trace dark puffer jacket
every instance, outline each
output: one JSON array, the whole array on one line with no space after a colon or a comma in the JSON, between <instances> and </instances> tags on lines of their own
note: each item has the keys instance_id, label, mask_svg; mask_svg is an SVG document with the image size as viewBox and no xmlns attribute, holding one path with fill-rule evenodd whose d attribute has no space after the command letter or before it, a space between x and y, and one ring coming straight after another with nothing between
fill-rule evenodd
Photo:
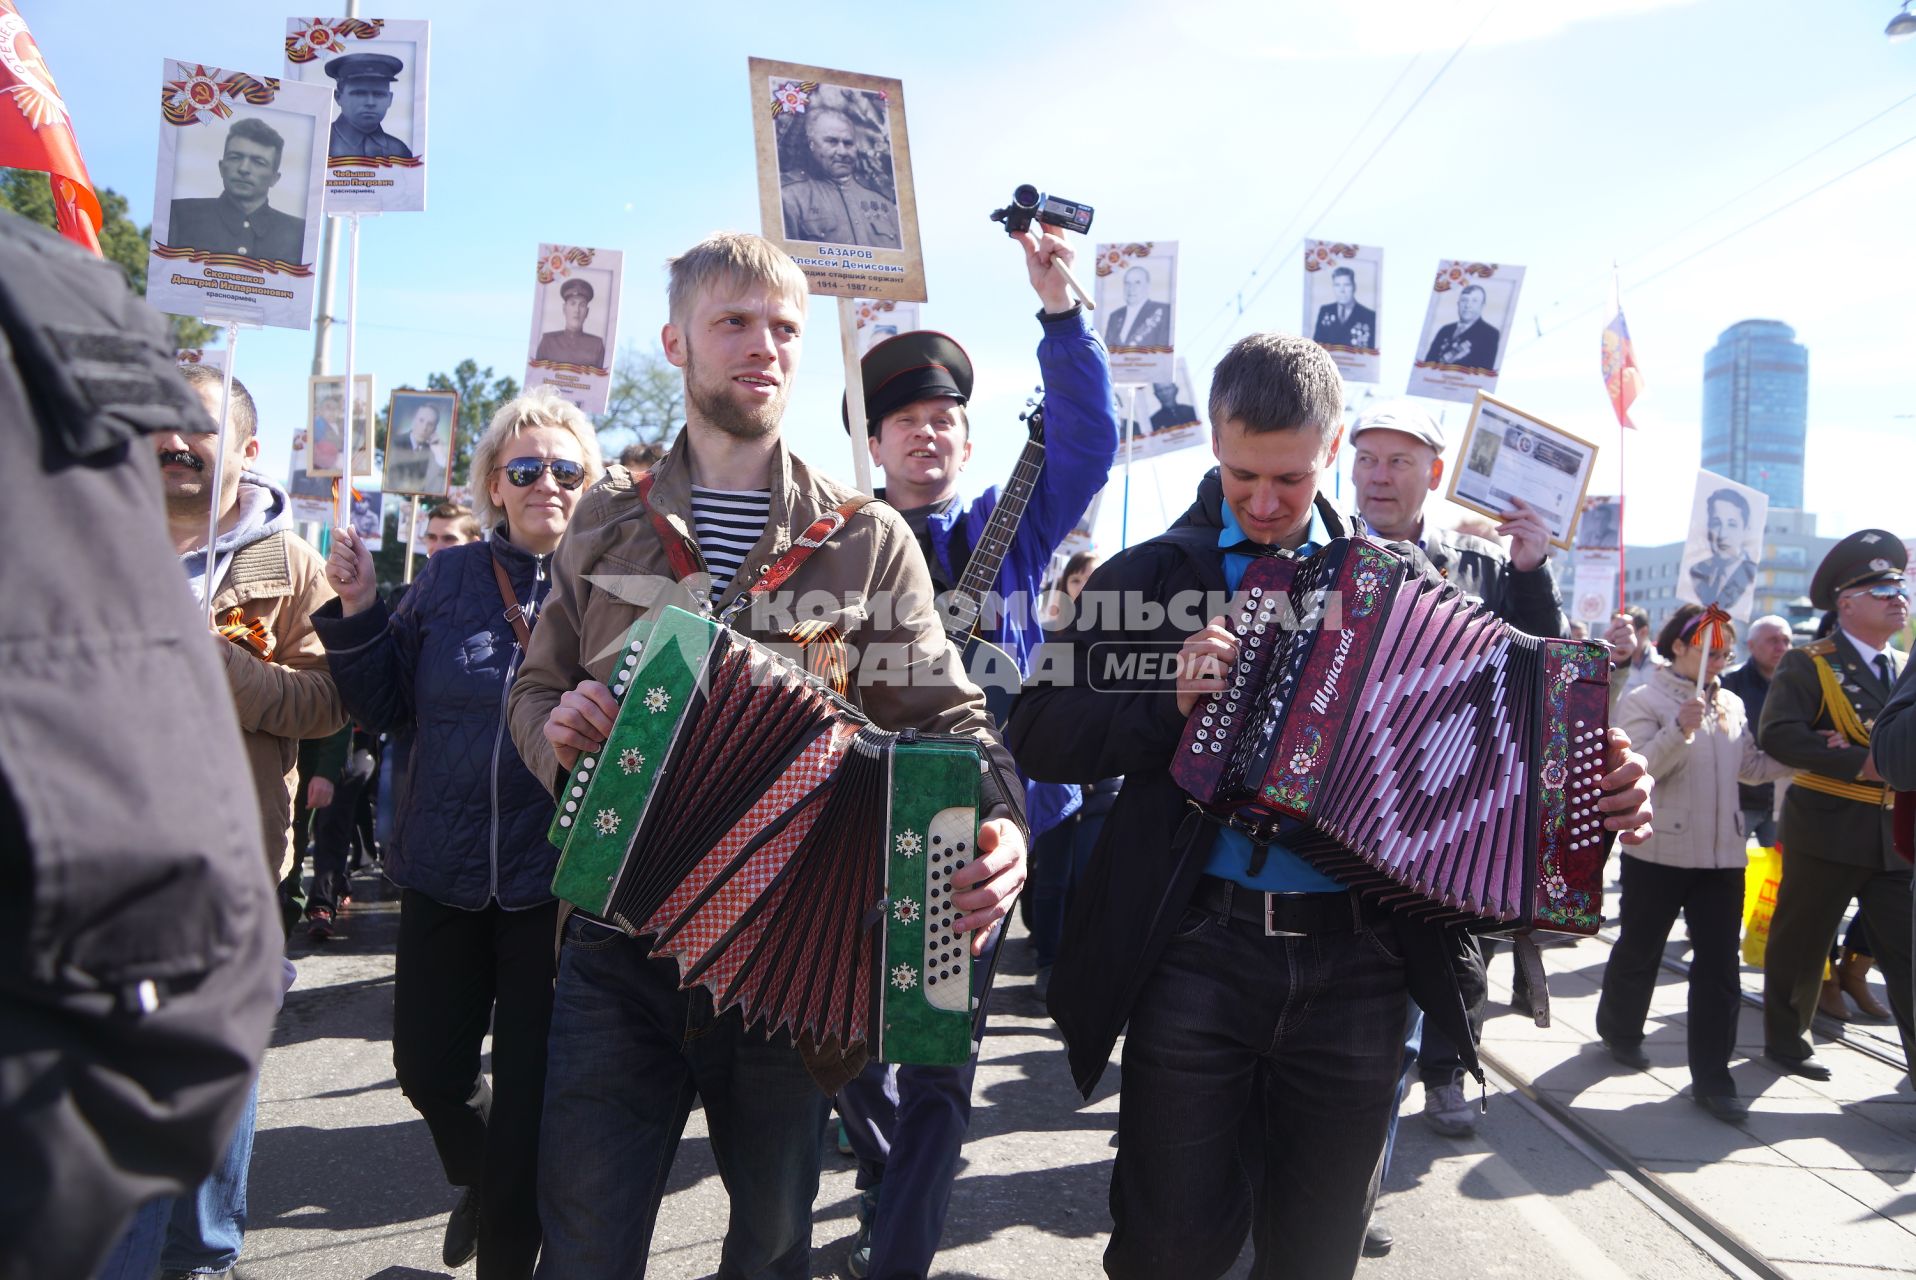
<instances>
[{"instance_id":1,"label":"dark puffer jacket","mask_svg":"<svg viewBox=\"0 0 1916 1280\"><path fill-rule=\"evenodd\" d=\"M435 554L394 610L381 602L347 619L336 600L316 612L313 620L349 714L374 731L411 731L412 742L399 793L407 797L397 816L386 870L392 881L450 906L479 910L495 899L507 910L547 903L557 855L545 836L555 808L548 792L523 764L504 722L506 696L521 658L491 566L495 553L506 568L518 600L534 615L550 587L550 556L536 556L507 543L502 525L489 540L450 548Z\"/></svg>"}]
</instances>

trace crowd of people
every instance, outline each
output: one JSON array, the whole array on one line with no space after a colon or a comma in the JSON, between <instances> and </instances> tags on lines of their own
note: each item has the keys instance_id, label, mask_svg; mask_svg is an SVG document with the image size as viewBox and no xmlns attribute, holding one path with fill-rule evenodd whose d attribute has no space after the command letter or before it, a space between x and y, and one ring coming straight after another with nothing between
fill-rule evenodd
<instances>
[{"instance_id":1,"label":"crowd of people","mask_svg":"<svg viewBox=\"0 0 1916 1280\"><path fill-rule=\"evenodd\" d=\"M291 531L287 494L258 471L258 408L237 378L222 432L220 375L167 367L159 323L63 244L0 218L0 292L28 278L116 344L126 371L80 413L12 308L1 393L42 430L32 457L69 510L39 515L53 529L111 508L112 543L79 532L29 585L28 610L123 591L40 624L76 662L64 675L0 646L0 694L30 736L0 735L0 826L33 860L0 866L26 947L0 984L0 1132L15 1151L0 1199L0 1273L133 1279L230 1274L242 1258L259 1060L293 970L282 944L296 927L324 946L349 905L355 856L399 888L392 1037L396 1081L425 1122L456 1203L444 1228L443 1261L492 1277L641 1276L689 1110L701 1104L730 1208L719 1276L809 1276L822 1135L835 1107L861 1192L853 1276L930 1275L967 1133L978 1046L957 1066L901 1066L747 1026L619 922L554 898L550 824L572 768L608 741L630 627L666 603L713 615L766 644L785 639L751 606L769 583L852 602L837 620L848 648L893 658L846 693L877 726L974 737L983 757L977 855L951 875L956 931L969 936L982 1037L993 953L1022 894L1040 987L1087 1097L1126 1037L1105 1270L1114 1277L1219 1276L1252 1241L1255 1275L1345 1276L1392 1241L1377 1199L1409 1077L1421 1076L1430 1126L1466 1136L1492 943L1361 897L1280 842L1201 815L1171 778L1172 753L1194 708L1226 687L1238 640L1223 616L1193 631L1165 608L1143 629L1122 612L1071 608L1084 591L1167 605L1191 592L1235 593L1255 559L1368 531L1523 632L1567 637L1543 519L1524 505L1473 534L1429 522L1447 440L1428 412L1400 401L1347 421L1338 369L1313 340L1261 333L1234 344L1211 376L1212 470L1169 531L1103 559L1054 555L1108 477L1120 436L1104 344L1067 292L1063 238L1043 229L1016 235L1036 298L1048 461L1024 489L967 484L975 369L958 340L926 331L888 338L863 358L866 445L885 482L872 501L789 451L782 426L804 347L807 283L789 256L753 234L717 234L670 260L664 350L685 379L685 427L671 450L606 466L590 419L546 389L501 407L471 456L473 508L435 507L417 580L383 591L363 538L336 527L324 557ZM1598 1017L1611 1055L1639 1067L1649 988L1678 911L1691 927L1690 1065L1697 1104L1729 1121L1745 1109L1730 1083L1745 848L1774 799L1740 789L1792 778L1780 802L1785 871L1765 969L1768 1054L1785 1071L1828 1075L1807 1039L1827 952L1851 898L1864 925L1838 961L1872 950L1910 1050L1910 872L1892 853L1885 783L1916 789L1916 691L1887 642L1908 618L1901 545L1865 530L1831 552L1812 592L1831 612L1831 635L1793 651L1759 621L1745 665L1724 674L1734 635L1697 609L1678 611L1650 647L1628 616L1611 629L1615 728L1602 746L1602 824L1624 844L1622 916ZM954 616L1031 673L1002 725L951 653ZM1177 653L1174 673L1092 682L1092 651ZM32 689L90 679L120 702L75 725ZM133 826L57 770L85 766L150 808ZM1033 608L949 607L983 554L997 558L989 593ZM1519 1000L1547 1007L1533 944L1517 939ZM126 629L140 647L111 661L88 647L92 627ZM1324 490L1349 448L1357 511L1340 511Z\"/></svg>"}]
</instances>

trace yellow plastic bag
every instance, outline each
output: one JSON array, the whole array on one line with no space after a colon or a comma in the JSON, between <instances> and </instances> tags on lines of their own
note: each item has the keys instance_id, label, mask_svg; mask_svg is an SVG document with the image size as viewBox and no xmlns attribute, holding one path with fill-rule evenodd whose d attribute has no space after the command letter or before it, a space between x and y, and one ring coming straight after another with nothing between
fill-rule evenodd
<instances>
[{"instance_id":1,"label":"yellow plastic bag","mask_svg":"<svg viewBox=\"0 0 1916 1280\"><path fill-rule=\"evenodd\" d=\"M1746 964L1756 968L1763 968L1768 937L1782 872L1781 854L1773 847L1756 847L1750 851L1746 869L1746 879L1743 903L1743 923L1742 958Z\"/></svg>"}]
</instances>

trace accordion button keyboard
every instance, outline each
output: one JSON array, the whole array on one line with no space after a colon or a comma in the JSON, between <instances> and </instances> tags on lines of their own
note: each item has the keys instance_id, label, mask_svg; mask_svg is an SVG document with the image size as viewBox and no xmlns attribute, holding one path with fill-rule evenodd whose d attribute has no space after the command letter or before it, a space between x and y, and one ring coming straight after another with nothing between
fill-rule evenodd
<instances>
[{"instance_id":1,"label":"accordion button keyboard","mask_svg":"<svg viewBox=\"0 0 1916 1280\"><path fill-rule=\"evenodd\" d=\"M924 969L927 975L925 1001L938 1009L965 1011L969 1006L969 947L950 928L959 913L951 901L951 874L966 864L976 820L974 809L956 808L941 811L930 821L927 842L931 866L927 896Z\"/></svg>"}]
</instances>

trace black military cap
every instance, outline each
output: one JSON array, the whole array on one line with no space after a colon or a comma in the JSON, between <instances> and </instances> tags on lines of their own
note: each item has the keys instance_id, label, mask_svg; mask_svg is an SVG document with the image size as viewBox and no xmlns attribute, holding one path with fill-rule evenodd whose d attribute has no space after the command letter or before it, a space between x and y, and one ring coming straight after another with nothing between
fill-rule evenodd
<instances>
[{"instance_id":1,"label":"black military cap","mask_svg":"<svg viewBox=\"0 0 1916 1280\"><path fill-rule=\"evenodd\" d=\"M1882 582L1902 582L1908 559L1907 550L1899 538L1887 531L1879 529L1864 529L1846 537L1828 552L1816 570L1811 583L1810 597L1813 607L1824 610L1835 609L1839 594L1851 588Z\"/></svg>"},{"instance_id":2,"label":"black military cap","mask_svg":"<svg viewBox=\"0 0 1916 1280\"><path fill-rule=\"evenodd\" d=\"M569 299L575 294L581 294L586 302L590 302L594 296L594 291L590 283L582 278L568 278L560 287L561 299Z\"/></svg>"},{"instance_id":3,"label":"black military cap","mask_svg":"<svg viewBox=\"0 0 1916 1280\"><path fill-rule=\"evenodd\" d=\"M920 400L943 397L967 404L973 385L973 366L967 353L955 340L940 332L917 330L898 335L875 345L861 360L868 434L877 437L884 417ZM841 415L849 432L848 409L841 403Z\"/></svg>"},{"instance_id":4,"label":"black military cap","mask_svg":"<svg viewBox=\"0 0 1916 1280\"><path fill-rule=\"evenodd\" d=\"M352 79L370 78L389 83L397 78L404 69L404 63L398 58L385 54L365 52L348 54L329 60L324 67L325 73L341 85Z\"/></svg>"}]
</instances>

